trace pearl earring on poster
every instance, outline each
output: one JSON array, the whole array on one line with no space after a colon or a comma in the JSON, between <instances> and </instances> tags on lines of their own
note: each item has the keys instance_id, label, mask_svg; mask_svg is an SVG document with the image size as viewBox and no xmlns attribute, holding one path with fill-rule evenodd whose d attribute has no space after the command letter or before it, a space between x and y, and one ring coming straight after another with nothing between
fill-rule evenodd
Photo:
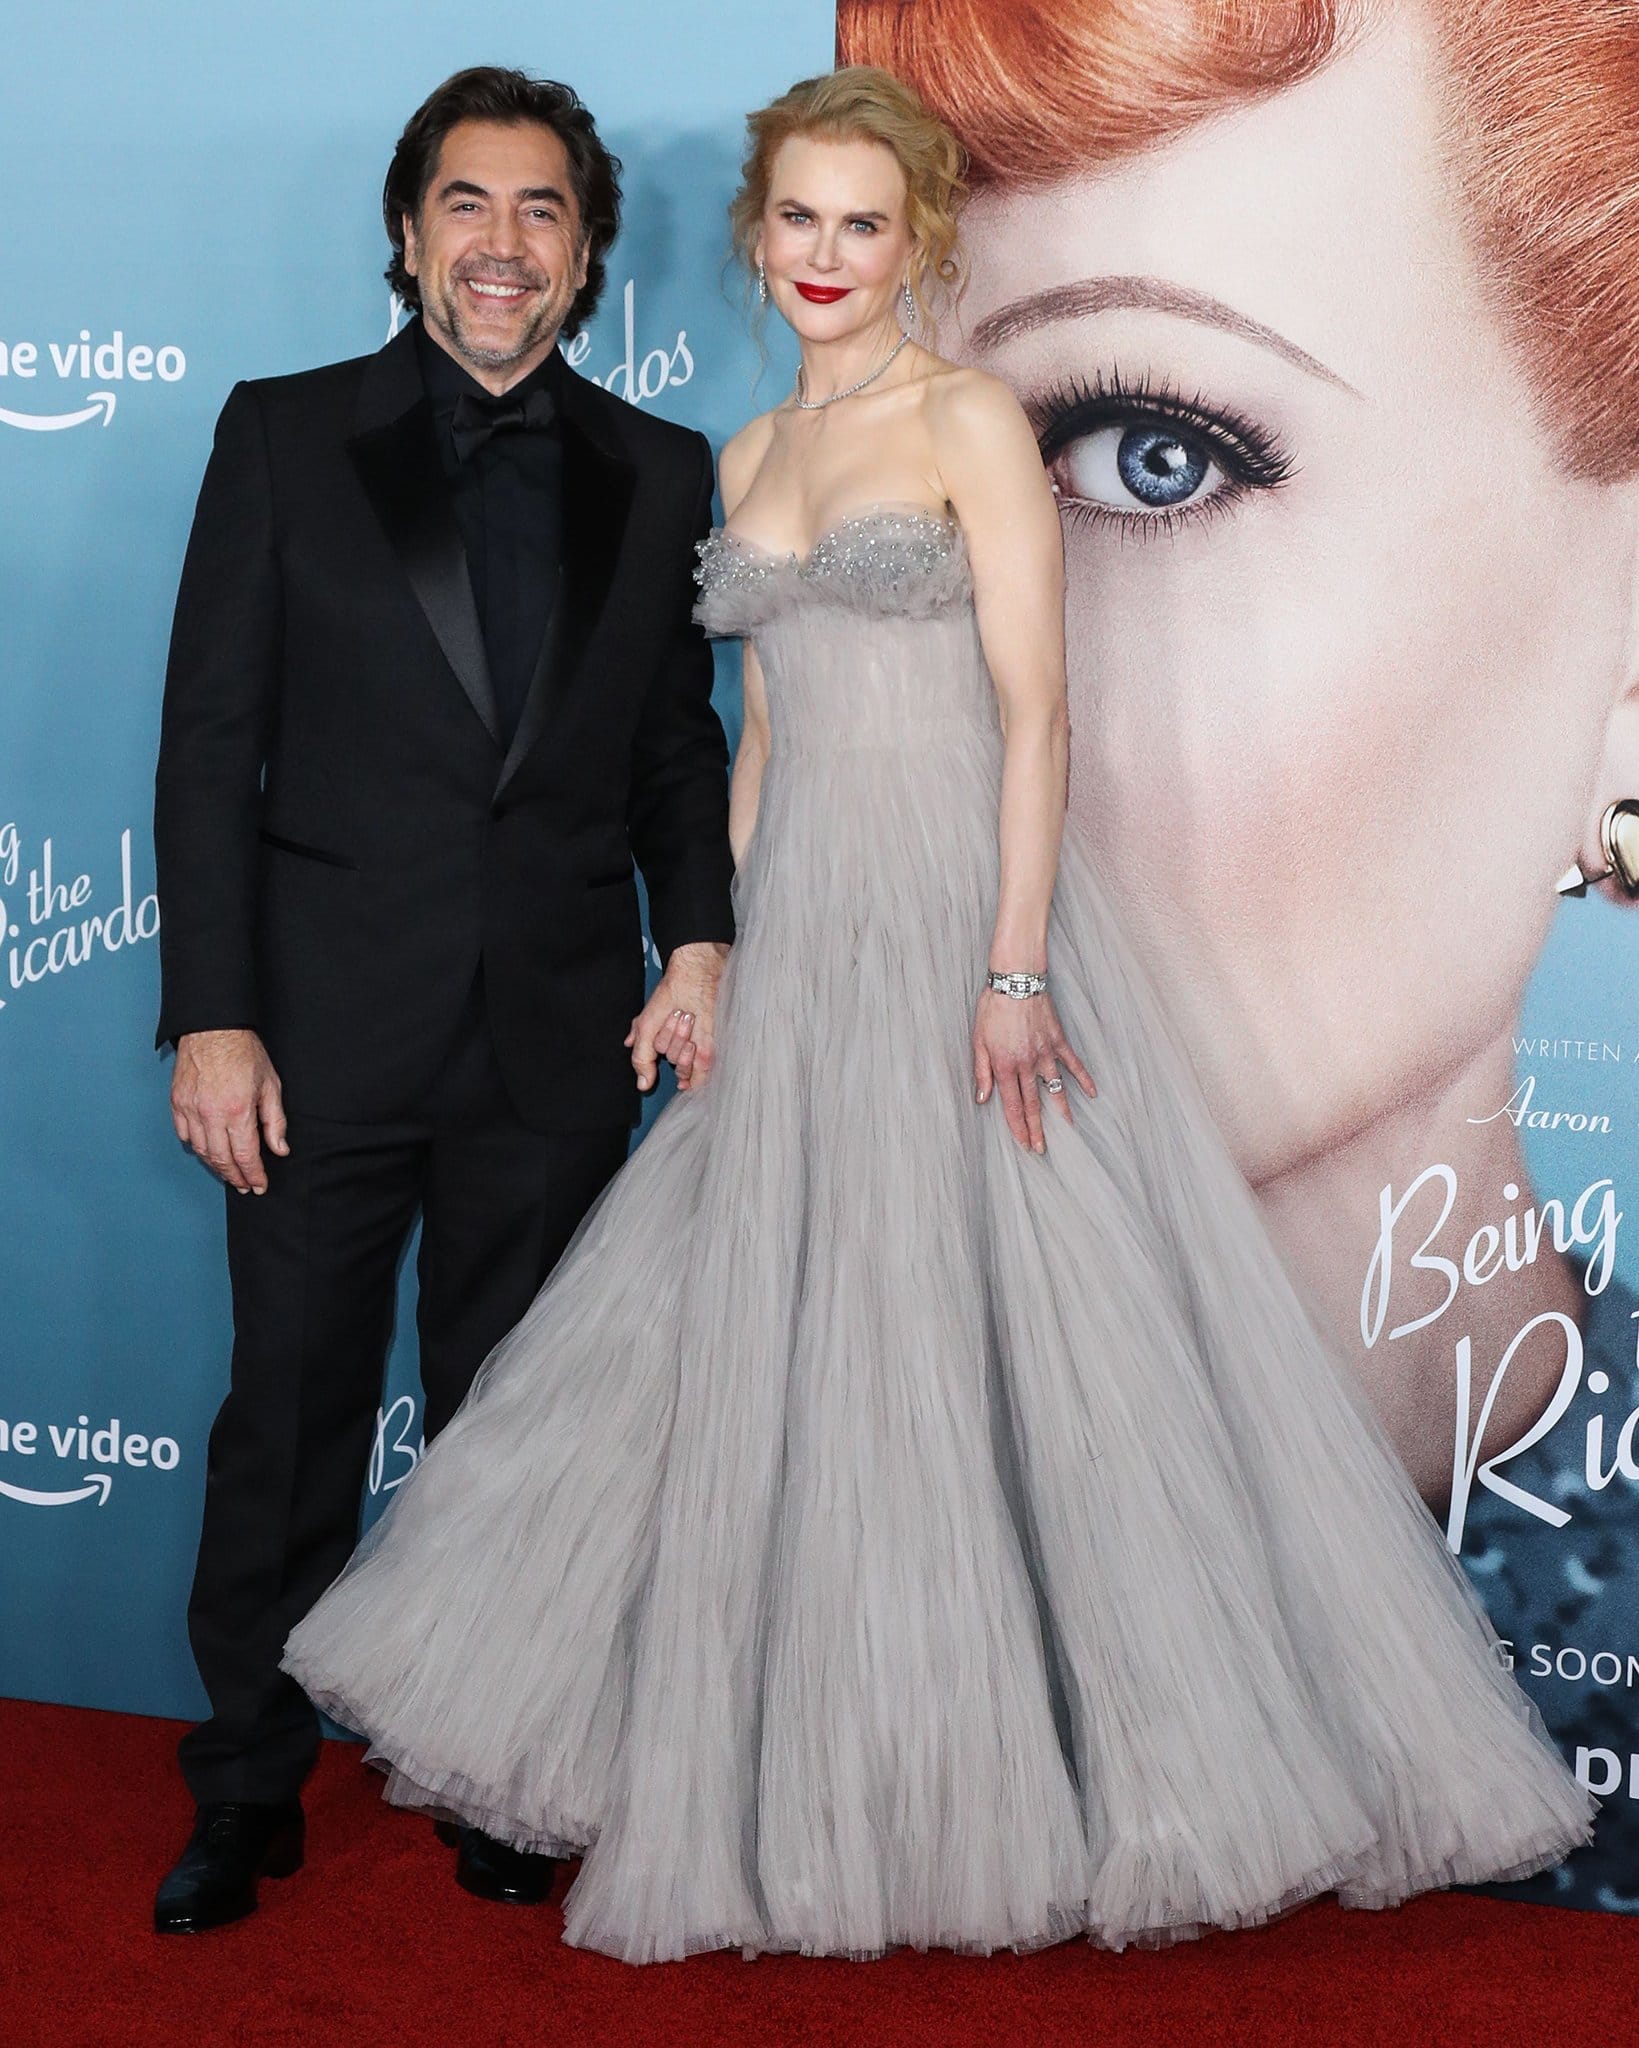
<instances>
[{"instance_id":1,"label":"pearl earring on poster","mask_svg":"<svg viewBox=\"0 0 1639 2048\"><path fill-rule=\"evenodd\" d=\"M1597 874L1586 874L1577 860L1554 885L1558 894L1582 896L1590 885L1615 877L1629 896L1639 895L1639 800L1626 799L1610 803L1601 817L1599 835L1605 865Z\"/></svg>"}]
</instances>

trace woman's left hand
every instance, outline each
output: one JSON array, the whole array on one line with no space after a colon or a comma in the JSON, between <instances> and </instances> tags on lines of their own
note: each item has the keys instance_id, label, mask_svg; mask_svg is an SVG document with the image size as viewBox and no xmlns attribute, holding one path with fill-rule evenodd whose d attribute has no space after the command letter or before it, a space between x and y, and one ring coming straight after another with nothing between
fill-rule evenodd
<instances>
[{"instance_id":1,"label":"woman's left hand","mask_svg":"<svg viewBox=\"0 0 1639 2048\"><path fill-rule=\"evenodd\" d=\"M976 1100L982 1106L997 1092L1010 1130L1020 1144L1039 1154L1046 1152L1042 1115L1042 1095L1052 1100L1067 1123L1072 1119L1062 1070L1067 1070L1090 1099L1098 1092L1085 1066L1067 1041L1050 997L1046 993L1021 999L986 988L980 996L972 1035Z\"/></svg>"},{"instance_id":2,"label":"woman's left hand","mask_svg":"<svg viewBox=\"0 0 1639 2048\"><path fill-rule=\"evenodd\" d=\"M718 988L731 949L726 943L692 942L673 949L661 980L634 1021L625 1039L640 1090L646 1093L655 1088L660 1058L669 1059L676 1071L678 1088L685 1092L700 1085L709 1073L714 1062L714 1023Z\"/></svg>"}]
</instances>

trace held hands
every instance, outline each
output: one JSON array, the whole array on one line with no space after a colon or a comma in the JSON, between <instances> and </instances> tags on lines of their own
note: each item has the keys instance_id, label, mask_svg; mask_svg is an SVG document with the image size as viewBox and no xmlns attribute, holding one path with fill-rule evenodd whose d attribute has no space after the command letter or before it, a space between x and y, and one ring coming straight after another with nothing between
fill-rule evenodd
<instances>
[{"instance_id":1,"label":"held hands","mask_svg":"<svg viewBox=\"0 0 1639 2048\"><path fill-rule=\"evenodd\" d=\"M676 1071L679 1090L689 1090L708 1075L714 1058L714 1018L719 982L730 951L726 943L698 942L676 947L669 956L663 977L635 1020L623 1043L629 1048L640 1091L649 1092L655 1085L660 1057L670 1060Z\"/></svg>"},{"instance_id":2,"label":"held hands","mask_svg":"<svg viewBox=\"0 0 1639 2048\"><path fill-rule=\"evenodd\" d=\"M289 1154L280 1082L258 1034L246 1028L185 1033L178 1042L170 1097L173 1123L179 1138L230 1187L242 1193L265 1194L268 1184L260 1144L281 1158Z\"/></svg>"},{"instance_id":3,"label":"held hands","mask_svg":"<svg viewBox=\"0 0 1639 2048\"><path fill-rule=\"evenodd\" d=\"M1060 1070L1067 1069L1089 1099L1098 1093L1092 1078L1067 1041L1050 998L1046 993L1019 999L987 989L979 997L973 1032L975 1100L983 1106L996 1091L1011 1132L1020 1144L1041 1155L1046 1150L1041 1107L1044 1096L1054 1103L1067 1124L1071 1121L1069 1099Z\"/></svg>"}]
</instances>

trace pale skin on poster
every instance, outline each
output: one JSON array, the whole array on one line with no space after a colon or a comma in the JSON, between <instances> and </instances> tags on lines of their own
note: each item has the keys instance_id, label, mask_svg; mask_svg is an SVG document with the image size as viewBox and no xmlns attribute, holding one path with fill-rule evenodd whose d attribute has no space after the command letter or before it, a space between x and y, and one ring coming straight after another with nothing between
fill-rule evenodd
<instances>
[{"instance_id":1,"label":"pale skin on poster","mask_svg":"<svg viewBox=\"0 0 1639 2048\"><path fill-rule=\"evenodd\" d=\"M1063 638L1063 559L1057 511L1033 436L1018 402L997 378L949 363L913 342L866 389L819 410L802 410L790 399L743 427L721 453L720 478L726 520L735 533L759 548L803 557L842 518L872 506L921 506L933 515L955 514L965 533L983 649L996 687L1005 748L999 819L1000 883L989 965L998 972L1048 973L1047 928L1065 811L1069 741ZM847 389L883 364L900 337L898 308L913 249L904 172L886 144L796 136L782 144L771 167L769 194L753 256L764 265L771 303L799 338L805 396L818 401ZM971 1032L975 1095L980 1106L996 1099L1019 1145L1044 1153L1043 1096L1070 1122L1069 1086L1049 1093L1045 1084L1069 1077L1091 1098L1096 1086L1062 1029L1049 993L1018 1000L986 989L979 994ZM745 645L744 726L731 789L731 834L737 863L750 843L770 741L765 685L753 646ZM844 294L827 305L803 297L804 284Z\"/></svg>"},{"instance_id":2,"label":"pale skin on poster","mask_svg":"<svg viewBox=\"0 0 1639 2048\"><path fill-rule=\"evenodd\" d=\"M1551 1246L1529 1266L1462 1289L1459 1310L1369 1348L1361 1341L1362 1281L1385 1189L1403 1190L1435 1160L1450 1165L1457 1189L1436 1249L1452 1257L1532 1196L1519 1128L1498 1110L1513 1094L1520 1003L1559 907L1553 883L1573 859L1599 873L1598 817L1639 785L1639 481L1589 482L1569 465L1500 318L1450 147L1445 76L1416 9L1397 8L1309 79L1139 151L1051 182L985 187L964 213L963 357L1002 377L1044 424L1071 420L1052 462L1064 496L1074 748L1070 818L1088 839L1276 1240L1322 1306L1427 1499L1449 1490L1456 1433L1454 1338L1470 1337L1480 1389L1529 1319L1586 1313L1581 1282ZM1123 485L1114 454L1123 432L1170 410L1213 465L1162 515ZM1488 1453L1515 1441L1545 1408L1566 1358L1547 1326L1510 1367L1485 1440ZM1435 1212L1432 1188L1403 1228L1391 1326L1438 1306L1441 1281L1405 1268ZM1276 443L1289 473L1260 478L1249 435ZM1581 1015L1568 1004L1552 1022L1574 1034Z\"/></svg>"},{"instance_id":3,"label":"pale skin on poster","mask_svg":"<svg viewBox=\"0 0 1639 2048\"><path fill-rule=\"evenodd\" d=\"M588 253L563 143L543 126L468 121L447 134L418 216L404 217L405 261L420 287L427 333L487 389L499 396L543 362L585 280ZM176 1133L231 1189L261 1195L269 1186L263 1148L282 1158L289 1152L281 1085L269 1053L254 1029L226 1029L185 1034L179 1039L170 1097ZM715 942L679 945L668 957L661 979L625 1037L640 1090L653 1089L662 1057L671 1061L684 1090L703 1080L713 1064L715 995L729 948Z\"/></svg>"}]
</instances>

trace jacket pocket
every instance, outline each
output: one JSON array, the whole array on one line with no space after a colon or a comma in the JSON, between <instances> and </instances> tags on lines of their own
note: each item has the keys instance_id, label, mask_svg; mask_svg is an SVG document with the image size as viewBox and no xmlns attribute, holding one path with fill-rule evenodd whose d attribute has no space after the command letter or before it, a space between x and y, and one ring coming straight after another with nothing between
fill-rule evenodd
<instances>
[{"instance_id":1,"label":"jacket pocket","mask_svg":"<svg viewBox=\"0 0 1639 2048\"><path fill-rule=\"evenodd\" d=\"M356 871L358 865L356 861L332 852L297 841L264 829L258 835L263 844L292 855L344 870Z\"/></svg>"}]
</instances>

